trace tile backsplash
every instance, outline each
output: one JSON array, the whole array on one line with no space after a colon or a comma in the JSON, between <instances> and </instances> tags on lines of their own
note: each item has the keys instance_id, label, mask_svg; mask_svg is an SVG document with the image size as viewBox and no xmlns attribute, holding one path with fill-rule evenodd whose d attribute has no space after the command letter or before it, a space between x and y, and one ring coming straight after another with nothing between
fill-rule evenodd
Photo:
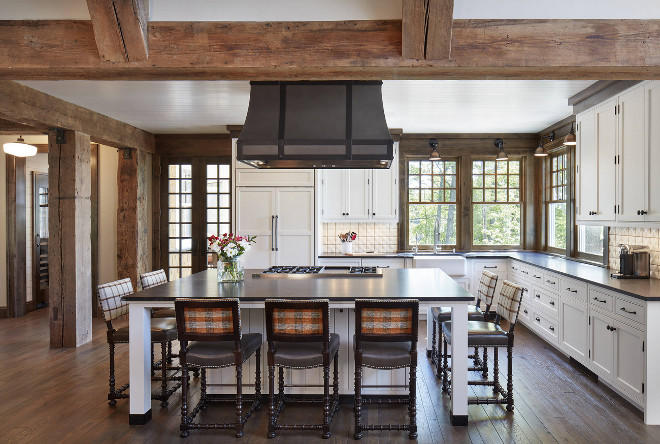
<instances>
[{"instance_id":1,"label":"tile backsplash","mask_svg":"<svg viewBox=\"0 0 660 444\"><path fill-rule=\"evenodd\" d=\"M660 278L660 229L656 228L616 228L612 227L609 231L609 268L614 269L618 269L619 265L618 248L618 244L643 245L650 247L650 260L651 264L650 269L651 278Z\"/></svg>"},{"instance_id":2,"label":"tile backsplash","mask_svg":"<svg viewBox=\"0 0 660 444\"><path fill-rule=\"evenodd\" d=\"M398 234L398 223L368 223L355 222L353 223L323 223L321 236L322 240L322 253L337 253L341 252L340 241L338 237L339 233L353 232L357 233L357 237L353 244L353 252L356 253L374 252L378 253L393 252L397 250Z\"/></svg>"}]
</instances>

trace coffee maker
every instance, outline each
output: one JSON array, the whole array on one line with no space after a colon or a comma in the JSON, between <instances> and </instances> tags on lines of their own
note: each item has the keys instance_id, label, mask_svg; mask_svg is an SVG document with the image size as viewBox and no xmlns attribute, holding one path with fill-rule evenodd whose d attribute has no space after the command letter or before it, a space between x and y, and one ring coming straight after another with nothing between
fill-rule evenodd
<instances>
[{"instance_id":1,"label":"coffee maker","mask_svg":"<svg viewBox=\"0 0 660 444\"><path fill-rule=\"evenodd\" d=\"M648 246L619 244L619 273L612 273L611 277L619 279L648 279L650 276L650 251Z\"/></svg>"}]
</instances>

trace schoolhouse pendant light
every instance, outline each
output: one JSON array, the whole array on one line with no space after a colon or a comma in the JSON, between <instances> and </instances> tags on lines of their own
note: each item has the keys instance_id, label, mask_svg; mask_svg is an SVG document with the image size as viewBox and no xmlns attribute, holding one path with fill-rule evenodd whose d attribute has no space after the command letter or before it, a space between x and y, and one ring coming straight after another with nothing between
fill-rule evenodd
<instances>
[{"instance_id":1,"label":"schoolhouse pendant light","mask_svg":"<svg viewBox=\"0 0 660 444\"><path fill-rule=\"evenodd\" d=\"M33 156L37 154L37 149L35 146L25 143L23 138L20 135L16 142L5 143L3 146L4 153L10 154L17 157L28 157Z\"/></svg>"},{"instance_id":2,"label":"schoolhouse pendant light","mask_svg":"<svg viewBox=\"0 0 660 444\"><path fill-rule=\"evenodd\" d=\"M432 151L429 157L430 162L431 161L437 161L441 160L437 147L438 147L438 143L437 139L429 139L429 145L432 149Z\"/></svg>"},{"instance_id":3,"label":"schoolhouse pendant light","mask_svg":"<svg viewBox=\"0 0 660 444\"><path fill-rule=\"evenodd\" d=\"M509 160L508 155L504 152L503 145L503 140L500 138L498 138L494 140L494 145L499 148L499 152L496 158L496 161L502 161Z\"/></svg>"},{"instance_id":4,"label":"schoolhouse pendant light","mask_svg":"<svg viewBox=\"0 0 660 444\"><path fill-rule=\"evenodd\" d=\"M574 146L577 144L576 140L576 136L574 127L574 123L572 123L570 132L566 136L564 140L563 145Z\"/></svg>"}]
</instances>

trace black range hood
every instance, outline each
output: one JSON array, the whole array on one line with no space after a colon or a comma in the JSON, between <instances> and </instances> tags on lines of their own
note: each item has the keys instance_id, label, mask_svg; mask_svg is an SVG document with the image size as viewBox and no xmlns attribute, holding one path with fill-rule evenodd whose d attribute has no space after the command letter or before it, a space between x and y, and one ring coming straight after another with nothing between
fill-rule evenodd
<instances>
[{"instance_id":1,"label":"black range hood","mask_svg":"<svg viewBox=\"0 0 660 444\"><path fill-rule=\"evenodd\" d=\"M251 82L250 102L246 120L237 142L237 160L257 168L325 168L329 169L364 168L389 168L393 157L393 144L384 115L381 90L382 81L343 81L325 82L308 81L304 82Z\"/></svg>"}]
</instances>

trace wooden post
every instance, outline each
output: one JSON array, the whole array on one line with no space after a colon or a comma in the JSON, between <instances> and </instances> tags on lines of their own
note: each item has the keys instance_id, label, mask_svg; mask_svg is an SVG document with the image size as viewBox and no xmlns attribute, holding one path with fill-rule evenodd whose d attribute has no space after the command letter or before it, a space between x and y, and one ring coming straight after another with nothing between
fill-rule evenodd
<instances>
[{"instance_id":1,"label":"wooden post","mask_svg":"<svg viewBox=\"0 0 660 444\"><path fill-rule=\"evenodd\" d=\"M26 159L22 157L16 157L12 155L6 155L7 202L7 306L8 317L18 317L26 314Z\"/></svg>"},{"instance_id":2,"label":"wooden post","mask_svg":"<svg viewBox=\"0 0 660 444\"><path fill-rule=\"evenodd\" d=\"M119 279L130 278L137 291L139 274L151 270L151 264L148 260L148 215L147 176L152 171L147 171L147 153L140 150L119 150L118 175L117 253L117 271ZM124 154L130 152L130 156Z\"/></svg>"},{"instance_id":3,"label":"wooden post","mask_svg":"<svg viewBox=\"0 0 660 444\"><path fill-rule=\"evenodd\" d=\"M58 130L49 130L49 270L50 284L49 288L50 318L50 340L52 348L67 347L76 347L90 341L92 337L91 238L91 168L90 163L91 153L90 136L76 131L63 130L64 141L58 139Z\"/></svg>"}]
</instances>

